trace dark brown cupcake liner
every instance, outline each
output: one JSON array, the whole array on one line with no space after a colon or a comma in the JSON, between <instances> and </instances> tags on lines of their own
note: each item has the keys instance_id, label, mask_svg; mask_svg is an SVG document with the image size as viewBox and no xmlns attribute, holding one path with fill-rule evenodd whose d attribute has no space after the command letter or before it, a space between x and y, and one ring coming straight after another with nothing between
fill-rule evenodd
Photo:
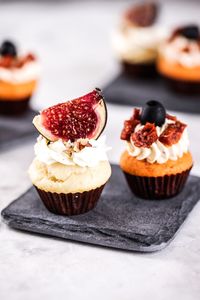
<instances>
[{"instance_id":1,"label":"dark brown cupcake liner","mask_svg":"<svg viewBox=\"0 0 200 300\"><path fill-rule=\"evenodd\" d=\"M154 63L148 64L141 64L143 63L138 64L134 64L123 61L121 63L124 71L127 75L138 78L145 78L154 77L158 74L156 68L155 64Z\"/></svg>"},{"instance_id":2,"label":"dark brown cupcake liner","mask_svg":"<svg viewBox=\"0 0 200 300\"><path fill-rule=\"evenodd\" d=\"M139 197L146 199L163 199L172 197L176 195L181 192L185 184L191 169L191 168L188 170L184 171L184 172L173 175L168 175L157 177L149 177L137 176L129 174L125 172L124 173L126 178L129 186L132 192Z\"/></svg>"},{"instance_id":3,"label":"dark brown cupcake liner","mask_svg":"<svg viewBox=\"0 0 200 300\"><path fill-rule=\"evenodd\" d=\"M14 100L4 99L0 98L0 114L3 115L13 115L11 116L23 114L28 108L29 107L29 103L31 96L30 96L23 99L17 100L18 101Z\"/></svg>"},{"instance_id":4,"label":"dark brown cupcake liner","mask_svg":"<svg viewBox=\"0 0 200 300\"><path fill-rule=\"evenodd\" d=\"M182 80L173 79L166 77L164 77L166 81L166 82L170 88L174 91L178 93L185 94L200 94L200 81L198 82Z\"/></svg>"},{"instance_id":5,"label":"dark brown cupcake liner","mask_svg":"<svg viewBox=\"0 0 200 300\"><path fill-rule=\"evenodd\" d=\"M39 189L35 186L36 189L42 201L47 209L51 212L55 214L64 215L69 216L82 214L87 212L91 210L96 206L105 185L105 184L98 188L88 191L86 191L82 193L70 193L66 194L62 193L58 194L59 193L46 192L40 189Z\"/></svg>"}]
</instances>

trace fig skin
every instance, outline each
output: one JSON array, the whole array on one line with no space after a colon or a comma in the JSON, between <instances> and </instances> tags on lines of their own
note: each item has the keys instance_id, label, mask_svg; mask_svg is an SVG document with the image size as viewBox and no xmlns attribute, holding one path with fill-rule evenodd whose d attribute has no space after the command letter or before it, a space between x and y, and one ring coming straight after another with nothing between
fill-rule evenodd
<instances>
[{"instance_id":1,"label":"fig skin","mask_svg":"<svg viewBox=\"0 0 200 300\"><path fill-rule=\"evenodd\" d=\"M158 14L159 8L159 6L157 2L152 2L154 1L150 2L144 2L136 4L135 4L125 12L124 17L126 21L136 26L143 27L147 27L153 25L155 22Z\"/></svg>"},{"instance_id":2,"label":"fig skin","mask_svg":"<svg viewBox=\"0 0 200 300\"><path fill-rule=\"evenodd\" d=\"M64 141L69 141L73 142L81 138L98 139L105 127L107 122L107 110L105 101L103 97L100 89L96 89L91 92L83 96L76 99L55 105L42 111L41 114L34 117L33 122L34 125L41 135L45 137L48 141L53 142L61 139ZM83 114L80 113L82 108L83 106ZM88 131L88 128L91 128L91 131ZM92 125L94 127L87 127Z\"/></svg>"}]
</instances>

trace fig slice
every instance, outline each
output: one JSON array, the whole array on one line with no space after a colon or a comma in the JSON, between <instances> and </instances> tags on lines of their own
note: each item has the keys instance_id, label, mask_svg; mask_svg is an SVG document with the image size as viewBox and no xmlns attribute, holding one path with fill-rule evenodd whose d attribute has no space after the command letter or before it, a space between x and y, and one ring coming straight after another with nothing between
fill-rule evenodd
<instances>
[{"instance_id":1,"label":"fig slice","mask_svg":"<svg viewBox=\"0 0 200 300\"><path fill-rule=\"evenodd\" d=\"M55 105L44 110L38 115L34 117L33 122L34 125L41 135L42 135L48 140L53 142L61 139L64 141L69 141L73 142L81 138L96 139L100 136L106 125L107 119L107 110L105 102L100 89L96 89L89 93L79 98Z\"/></svg>"},{"instance_id":2,"label":"fig slice","mask_svg":"<svg viewBox=\"0 0 200 300\"><path fill-rule=\"evenodd\" d=\"M125 12L125 20L136 26L143 27L147 27L152 25L155 23L158 13L159 7L157 2L153 2L143 1L141 3L135 4L129 9Z\"/></svg>"}]
</instances>

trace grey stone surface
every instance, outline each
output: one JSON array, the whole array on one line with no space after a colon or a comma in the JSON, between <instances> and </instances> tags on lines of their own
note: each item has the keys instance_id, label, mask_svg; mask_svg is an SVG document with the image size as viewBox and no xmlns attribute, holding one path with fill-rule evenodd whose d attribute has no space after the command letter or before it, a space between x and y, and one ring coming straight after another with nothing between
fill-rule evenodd
<instances>
[{"instance_id":1,"label":"grey stone surface","mask_svg":"<svg viewBox=\"0 0 200 300\"><path fill-rule=\"evenodd\" d=\"M29 138L34 138L37 136L37 132L34 127L32 123L32 119L36 114L36 112L32 110L28 110L26 113L20 116L13 117L4 116L0 115L0 150L5 150L12 146L16 146L20 144L25 140Z\"/></svg>"},{"instance_id":2,"label":"grey stone surface","mask_svg":"<svg viewBox=\"0 0 200 300\"><path fill-rule=\"evenodd\" d=\"M127 186L123 175L119 167L115 165L112 165L113 173L111 179L104 190L103 194L97 206L94 210L83 215L69 217L57 216L48 212L43 205L33 187L2 211L2 216L9 226L18 229L87 243L127 250L146 252L150 252L159 250L165 247L172 239L200 197L200 178L195 176L190 176L186 185L182 193L172 199L152 201L139 199L132 195Z\"/></svg>"},{"instance_id":3,"label":"grey stone surface","mask_svg":"<svg viewBox=\"0 0 200 300\"><path fill-rule=\"evenodd\" d=\"M199 95L183 94L178 94L169 89L165 82L161 78L141 79L131 78L123 73L121 73L112 81L106 86L105 85L104 94L107 102L118 104L138 106L142 106L149 100L157 100L162 102L168 110L193 113L200 113L200 106Z\"/></svg>"}]
</instances>

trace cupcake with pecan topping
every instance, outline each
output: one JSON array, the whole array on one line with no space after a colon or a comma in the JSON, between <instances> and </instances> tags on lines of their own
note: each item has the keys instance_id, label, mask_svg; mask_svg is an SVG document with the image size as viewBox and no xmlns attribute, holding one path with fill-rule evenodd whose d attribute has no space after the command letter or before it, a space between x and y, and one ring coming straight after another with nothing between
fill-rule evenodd
<instances>
[{"instance_id":1,"label":"cupcake with pecan topping","mask_svg":"<svg viewBox=\"0 0 200 300\"><path fill-rule=\"evenodd\" d=\"M117 56L120 61L125 72L132 75L142 77L148 77L155 74L155 63L157 56L159 46L163 41L166 37L166 32L162 27L155 25L158 13L158 5L153 2L144 2L133 6L124 13L121 23L119 27L115 33L113 37L113 46Z\"/></svg>"},{"instance_id":2,"label":"cupcake with pecan topping","mask_svg":"<svg viewBox=\"0 0 200 300\"><path fill-rule=\"evenodd\" d=\"M157 63L157 68L160 73L168 82L172 88L176 91L186 93L200 93L200 31L198 26L194 25L189 25L176 29L172 34L169 40L161 46Z\"/></svg>"},{"instance_id":3,"label":"cupcake with pecan topping","mask_svg":"<svg viewBox=\"0 0 200 300\"><path fill-rule=\"evenodd\" d=\"M25 55L18 55L16 47L11 41L4 41L0 48L0 114L13 115L19 114L25 112L28 107L29 101L36 87L40 71L39 65L36 58L33 54L29 53Z\"/></svg>"},{"instance_id":4,"label":"cupcake with pecan topping","mask_svg":"<svg viewBox=\"0 0 200 300\"><path fill-rule=\"evenodd\" d=\"M193 164L192 157L189 151L189 142L187 130L187 125L183 123L174 116L167 114L162 104L156 101L149 101L143 109L135 109L131 118L124 122L124 127L121 134L121 139L126 141L127 147L126 151L122 155L120 161L120 165L124 173L130 188L134 194L142 198L153 199L162 199L172 197L180 193L184 186Z\"/></svg>"}]
</instances>

